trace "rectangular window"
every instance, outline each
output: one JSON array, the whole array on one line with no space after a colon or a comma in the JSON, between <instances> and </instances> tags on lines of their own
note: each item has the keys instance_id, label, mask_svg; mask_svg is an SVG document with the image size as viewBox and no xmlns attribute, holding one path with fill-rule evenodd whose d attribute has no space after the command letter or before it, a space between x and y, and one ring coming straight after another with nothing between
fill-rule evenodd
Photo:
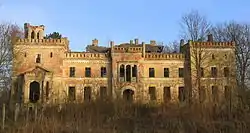
<instances>
[{"instance_id":1,"label":"rectangular window","mask_svg":"<svg viewBox=\"0 0 250 133\"><path fill-rule=\"evenodd\" d=\"M229 86L225 86L224 88L224 92L225 98L227 101L231 99L231 90Z\"/></svg>"},{"instance_id":2,"label":"rectangular window","mask_svg":"<svg viewBox=\"0 0 250 133\"><path fill-rule=\"evenodd\" d=\"M91 95L92 95L91 91L91 87L84 87L84 101L89 102L91 99Z\"/></svg>"},{"instance_id":3,"label":"rectangular window","mask_svg":"<svg viewBox=\"0 0 250 133\"><path fill-rule=\"evenodd\" d=\"M49 82L47 80L46 85L45 93L46 99L47 101L49 98L49 90L50 92L49 88L50 90L49 86Z\"/></svg>"},{"instance_id":4,"label":"rectangular window","mask_svg":"<svg viewBox=\"0 0 250 133\"><path fill-rule=\"evenodd\" d=\"M75 77L75 67L70 67L70 72L69 76L71 77Z\"/></svg>"},{"instance_id":5,"label":"rectangular window","mask_svg":"<svg viewBox=\"0 0 250 133\"><path fill-rule=\"evenodd\" d=\"M212 86L212 97L214 102L218 100L218 87L216 86Z\"/></svg>"},{"instance_id":6,"label":"rectangular window","mask_svg":"<svg viewBox=\"0 0 250 133\"><path fill-rule=\"evenodd\" d=\"M204 68L201 67L200 70L200 76L203 77L204 77Z\"/></svg>"},{"instance_id":7,"label":"rectangular window","mask_svg":"<svg viewBox=\"0 0 250 133\"><path fill-rule=\"evenodd\" d=\"M206 98L206 91L204 86L201 86L199 90L199 96L200 102L204 102Z\"/></svg>"},{"instance_id":8,"label":"rectangular window","mask_svg":"<svg viewBox=\"0 0 250 133\"><path fill-rule=\"evenodd\" d=\"M178 98L180 102L186 101L185 100L185 92L184 87L179 87L178 94Z\"/></svg>"},{"instance_id":9,"label":"rectangular window","mask_svg":"<svg viewBox=\"0 0 250 133\"><path fill-rule=\"evenodd\" d=\"M100 97L101 99L105 99L107 96L107 87L103 86L101 86L100 89Z\"/></svg>"},{"instance_id":10,"label":"rectangular window","mask_svg":"<svg viewBox=\"0 0 250 133\"><path fill-rule=\"evenodd\" d=\"M217 77L217 68L215 67L211 67L211 76L213 77Z\"/></svg>"},{"instance_id":11,"label":"rectangular window","mask_svg":"<svg viewBox=\"0 0 250 133\"><path fill-rule=\"evenodd\" d=\"M41 54L37 54L36 61L36 63L41 63Z\"/></svg>"},{"instance_id":12,"label":"rectangular window","mask_svg":"<svg viewBox=\"0 0 250 133\"><path fill-rule=\"evenodd\" d=\"M68 95L69 101L74 101L76 99L75 95L76 97L75 91L75 87L71 87L73 86L69 87L68 91Z\"/></svg>"},{"instance_id":13,"label":"rectangular window","mask_svg":"<svg viewBox=\"0 0 250 133\"><path fill-rule=\"evenodd\" d=\"M101 77L106 77L106 67L101 67Z\"/></svg>"},{"instance_id":14,"label":"rectangular window","mask_svg":"<svg viewBox=\"0 0 250 133\"><path fill-rule=\"evenodd\" d=\"M164 68L164 77L169 77L169 68Z\"/></svg>"},{"instance_id":15,"label":"rectangular window","mask_svg":"<svg viewBox=\"0 0 250 133\"><path fill-rule=\"evenodd\" d=\"M184 77L184 68L179 68L179 77Z\"/></svg>"},{"instance_id":16,"label":"rectangular window","mask_svg":"<svg viewBox=\"0 0 250 133\"><path fill-rule=\"evenodd\" d=\"M155 77L155 72L154 68L149 68L149 77Z\"/></svg>"},{"instance_id":17,"label":"rectangular window","mask_svg":"<svg viewBox=\"0 0 250 133\"><path fill-rule=\"evenodd\" d=\"M150 99L151 101L156 100L156 88L154 87L149 87L149 91Z\"/></svg>"},{"instance_id":18,"label":"rectangular window","mask_svg":"<svg viewBox=\"0 0 250 133\"><path fill-rule=\"evenodd\" d=\"M91 77L91 68L90 67L86 67L85 70L85 77Z\"/></svg>"},{"instance_id":19,"label":"rectangular window","mask_svg":"<svg viewBox=\"0 0 250 133\"><path fill-rule=\"evenodd\" d=\"M171 100L171 92L170 87L164 87L163 94L164 102L167 102Z\"/></svg>"},{"instance_id":20,"label":"rectangular window","mask_svg":"<svg viewBox=\"0 0 250 133\"><path fill-rule=\"evenodd\" d=\"M228 67L224 67L224 77L229 77L229 68Z\"/></svg>"}]
</instances>

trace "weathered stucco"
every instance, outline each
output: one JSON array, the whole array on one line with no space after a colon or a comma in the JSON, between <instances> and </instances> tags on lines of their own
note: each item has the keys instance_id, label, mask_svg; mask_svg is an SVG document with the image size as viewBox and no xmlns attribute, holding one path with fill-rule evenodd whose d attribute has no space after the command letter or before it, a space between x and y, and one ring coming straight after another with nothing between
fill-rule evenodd
<instances>
[{"instance_id":1,"label":"weathered stucco","mask_svg":"<svg viewBox=\"0 0 250 133\"><path fill-rule=\"evenodd\" d=\"M210 97L211 93L210 89L213 84L219 85L220 91L223 92L223 86L227 85L231 86L235 84L235 77L233 73L235 73L234 54L234 42L219 43L210 41L206 42L189 42L184 45L180 43L181 53L161 53L163 47L155 44L155 41L151 40L149 44L140 43L138 39L129 43L115 44L112 40L109 47L98 47L98 39L94 39L92 44L88 46L87 52L73 52L69 50L69 42L67 38L57 39L43 39L44 30L44 26L32 26L29 24L25 24L25 31L28 35L23 39L17 39L14 46L14 50L16 54L13 66L13 88L15 96L20 98L24 102L29 102L30 92L30 83L34 81L38 82L40 86L40 97L38 102L64 102L68 100L69 94L69 87L75 87L75 101L84 101L84 87L91 87L91 99L95 99L99 98L101 94L100 87L107 87L107 95L114 98L123 98L123 92L128 89L134 91L133 96L133 101L150 102L149 87L155 87L156 91L156 99L153 101L164 102L164 87L170 87L171 99L172 102L178 102L179 87L184 87L187 98L187 92L191 92L195 97L197 88L194 83L197 79L195 65L192 63L195 62L194 53L195 46L199 46L199 50L202 51L203 57L207 56L201 65L204 69L205 76L201 80L202 84L206 86L207 97ZM120 74L120 65L129 66L137 66L136 78L131 77L131 81L127 82L122 81ZM228 78L223 78L223 67L228 65L233 76L229 79L233 82L228 82ZM218 78L211 78L210 73L210 66L218 66ZM85 77L85 67L91 67L91 77ZM155 77L149 78L149 68L154 68L155 72ZM105 67L107 71L106 77L101 77L101 67ZM75 67L75 76L70 78L70 67ZM164 77L164 68L169 68L169 77ZM179 77L179 68L184 68L184 77ZM40 37L31 38L32 31L35 31L35 37L38 32ZM41 57L40 63L36 63L36 58L39 53ZM210 59L213 53L216 59ZM22 92L20 96L18 92Z\"/></svg>"}]
</instances>

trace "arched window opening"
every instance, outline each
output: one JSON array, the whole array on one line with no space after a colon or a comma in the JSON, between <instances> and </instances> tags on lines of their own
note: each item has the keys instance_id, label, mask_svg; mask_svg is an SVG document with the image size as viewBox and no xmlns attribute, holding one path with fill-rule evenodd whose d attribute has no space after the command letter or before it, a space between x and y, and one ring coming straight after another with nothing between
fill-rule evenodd
<instances>
[{"instance_id":1,"label":"arched window opening","mask_svg":"<svg viewBox=\"0 0 250 133\"><path fill-rule=\"evenodd\" d=\"M215 59L215 55L213 53L212 55L212 59Z\"/></svg>"},{"instance_id":2,"label":"arched window opening","mask_svg":"<svg viewBox=\"0 0 250 133\"><path fill-rule=\"evenodd\" d=\"M38 31L37 35L37 39L40 39L39 35L40 36L39 32Z\"/></svg>"},{"instance_id":3,"label":"arched window opening","mask_svg":"<svg viewBox=\"0 0 250 133\"><path fill-rule=\"evenodd\" d=\"M124 65L121 65L120 68L120 77L124 77L125 75L125 70Z\"/></svg>"},{"instance_id":4,"label":"arched window opening","mask_svg":"<svg viewBox=\"0 0 250 133\"><path fill-rule=\"evenodd\" d=\"M51 51L50 55L51 59L53 57L53 53Z\"/></svg>"},{"instance_id":5,"label":"arched window opening","mask_svg":"<svg viewBox=\"0 0 250 133\"><path fill-rule=\"evenodd\" d=\"M34 39L35 35L35 32L33 30L31 33L31 39Z\"/></svg>"},{"instance_id":6,"label":"arched window opening","mask_svg":"<svg viewBox=\"0 0 250 133\"><path fill-rule=\"evenodd\" d=\"M132 66L128 65L126 67L126 81L129 82L131 81L131 67Z\"/></svg>"},{"instance_id":7,"label":"arched window opening","mask_svg":"<svg viewBox=\"0 0 250 133\"><path fill-rule=\"evenodd\" d=\"M132 77L137 77L137 65L134 65L132 68Z\"/></svg>"},{"instance_id":8,"label":"arched window opening","mask_svg":"<svg viewBox=\"0 0 250 133\"><path fill-rule=\"evenodd\" d=\"M134 91L129 89L127 89L123 91L123 99L128 102L132 102L133 101Z\"/></svg>"},{"instance_id":9,"label":"arched window opening","mask_svg":"<svg viewBox=\"0 0 250 133\"><path fill-rule=\"evenodd\" d=\"M37 82L35 81L30 83L30 87L29 98L30 102L35 103L40 99L40 84Z\"/></svg>"}]
</instances>

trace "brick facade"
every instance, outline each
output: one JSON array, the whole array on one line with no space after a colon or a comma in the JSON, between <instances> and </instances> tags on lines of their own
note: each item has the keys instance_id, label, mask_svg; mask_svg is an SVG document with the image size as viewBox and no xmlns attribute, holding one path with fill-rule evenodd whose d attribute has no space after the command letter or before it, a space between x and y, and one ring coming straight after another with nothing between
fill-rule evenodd
<instances>
[{"instance_id":1,"label":"brick facade","mask_svg":"<svg viewBox=\"0 0 250 133\"><path fill-rule=\"evenodd\" d=\"M162 53L163 47L156 44L152 39L149 44L142 42L140 43L138 39L132 40L128 43L116 44L111 40L110 47L106 47L98 46L98 40L94 39L91 45L87 45L86 52L74 52L69 49L69 42L67 38L55 39L43 39L45 26L34 26L25 23L25 38L19 39L15 42L14 49L16 55L13 61L13 93L14 97L23 102L64 102L70 100L83 102L87 100L91 100L107 96L129 100L138 101L145 103L150 101L161 102L167 101L172 102L179 102L190 97L201 99L201 92L205 92L206 96L205 101L210 99L216 94L210 90L220 90L217 92L223 92L228 85L231 89L235 84L235 58L234 54L235 46L234 42L212 42L212 36L205 42L194 42L190 41L185 44L181 40L180 47L180 53ZM202 75L197 74L197 68L202 68ZM222 93L218 93L219 99L223 99ZM213 75L211 71L216 71L216 76ZM229 73L229 76L225 76L225 72Z\"/></svg>"}]
</instances>

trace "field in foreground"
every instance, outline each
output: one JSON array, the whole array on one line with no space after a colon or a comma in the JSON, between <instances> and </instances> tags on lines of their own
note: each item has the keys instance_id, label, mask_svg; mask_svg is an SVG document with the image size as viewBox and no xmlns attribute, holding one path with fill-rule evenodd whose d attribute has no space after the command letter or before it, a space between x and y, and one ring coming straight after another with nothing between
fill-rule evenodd
<instances>
[{"instance_id":1,"label":"field in foreground","mask_svg":"<svg viewBox=\"0 0 250 133\"><path fill-rule=\"evenodd\" d=\"M122 102L100 102L96 101L96 102L81 104L65 104L60 107L56 106L45 107L37 106L37 111L33 110L28 111L21 108L21 109L15 123L14 120L14 110L6 109L6 119L5 130L1 132L10 133L90 133L88 132L97 133L214 133L250 133L250 114L247 109L236 107L230 109L229 106L205 106L201 104L195 104L191 106L169 105L162 105L158 106L134 104L126 104Z\"/></svg>"}]
</instances>

